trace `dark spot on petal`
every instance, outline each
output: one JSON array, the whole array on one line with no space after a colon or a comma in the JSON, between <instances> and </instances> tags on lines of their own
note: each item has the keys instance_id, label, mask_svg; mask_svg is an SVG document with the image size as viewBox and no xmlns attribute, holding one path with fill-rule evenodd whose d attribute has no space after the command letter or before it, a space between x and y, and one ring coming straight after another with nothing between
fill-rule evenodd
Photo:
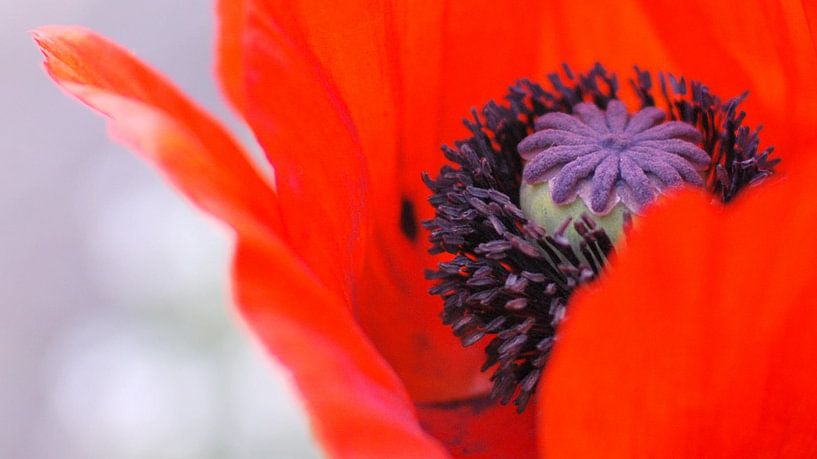
<instances>
[{"instance_id":1,"label":"dark spot on petal","mask_svg":"<svg viewBox=\"0 0 817 459\"><path fill-rule=\"evenodd\" d=\"M399 221L401 231L411 242L415 242L418 234L418 225L415 207L412 201L407 198L404 195L401 200L400 223Z\"/></svg>"},{"instance_id":2,"label":"dark spot on petal","mask_svg":"<svg viewBox=\"0 0 817 459\"><path fill-rule=\"evenodd\" d=\"M417 406L421 408L428 409L448 411L462 410L464 409L469 411L471 415L476 415L495 405L496 401L483 394L460 399L454 399L441 401L427 402L418 402Z\"/></svg>"}]
</instances>

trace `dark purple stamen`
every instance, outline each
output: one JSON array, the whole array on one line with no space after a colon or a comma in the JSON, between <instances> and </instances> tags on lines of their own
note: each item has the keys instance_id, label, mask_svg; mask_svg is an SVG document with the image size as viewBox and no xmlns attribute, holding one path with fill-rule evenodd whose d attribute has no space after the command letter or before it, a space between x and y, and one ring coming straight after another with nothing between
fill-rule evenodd
<instances>
[{"instance_id":1,"label":"dark purple stamen","mask_svg":"<svg viewBox=\"0 0 817 459\"><path fill-rule=\"evenodd\" d=\"M573 116L560 112L546 113L535 121L537 131L524 139L518 146L519 156L529 161L523 172L524 181L533 184L549 181L551 197L556 204L567 204L580 195L594 214L606 214L621 200L630 210L638 211L664 189L686 183L703 186L704 180L699 171L706 170L710 163L710 156L697 145L704 138L694 126L680 121L664 122L664 111L654 107L646 107L630 117L623 103L617 100L610 100L605 112L592 103L583 102L573 106Z\"/></svg>"}]
</instances>

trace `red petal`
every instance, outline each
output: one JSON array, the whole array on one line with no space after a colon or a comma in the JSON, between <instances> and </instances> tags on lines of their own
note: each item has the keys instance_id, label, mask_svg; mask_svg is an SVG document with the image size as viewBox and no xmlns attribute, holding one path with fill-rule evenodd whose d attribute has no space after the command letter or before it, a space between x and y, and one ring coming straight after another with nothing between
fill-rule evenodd
<instances>
[{"instance_id":1,"label":"red petal","mask_svg":"<svg viewBox=\"0 0 817 459\"><path fill-rule=\"evenodd\" d=\"M325 452L331 457L372 457L440 458L448 456L439 445L422 431L413 412L411 403L400 381L359 329L341 299L326 290L302 268L302 261L279 240L269 238L263 241L246 239L239 241L234 270L234 280L236 300L249 324L267 347L292 373L310 414L314 431Z\"/></svg>"},{"instance_id":2,"label":"red petal","mask_svg":"<svg viewBox=\"0 0 817 459\"><path fill-rule=\"evenodd\" d=\"M361 155L359 136L333 83L298 36L293 36L255 2L249 2L244 44L245 85L247 100L246 117L276 170L277 188L289 242L325 285L349 302L352 294L352 274L360 268L363 241L368 231L366 227L368 211L364 164Z\"/></svg>"},{"instance_id":3,"label":"red petal","mask_svg":"<svg viewBox=\"0 0 817 459\"><path fill-rule=\"evenodd\" d=\"M277 170L284 211L297 250L327 284L349 295L351 279L335 279L360 260L356 236L370 237L363 273L356 271L355 294L360 322L404 379L414 397L424 400L459 398L483 389L477 382L481 350L464 351L439 320L440 300L429 297L422 272L433 263L419 243L401 232L401 212L409 201L417 211L412 222L431 216L419 172L434 171L443 160L438 146L466 133L460 122L469 108L499 94L518 77L532 74L536 62L538 2L530 2L524 15L513 9L496 9L492 1L466 5L408 2L394 7L364 0L328 11L324 1L250 1L250 17L246 29L244 56L251 124ZM324 223L320 228L310 225L318 214ZM365 176L367 189L354 181ZM374 225L368 230L361 225L368 220ZM487 26L491 32L474 37Z\"/></svg>"},{"instance_id":4,"label":"red petal","mask_svg":"<svg viewBox=\"0 0 817 459\"><path fill-rule=\"evenodd\" d=\"M626 0L615 2L596 0L577 2L568 0L553 8L542 29L546 34L545 41L554 45L546 48L545 60L554 65L564 60L581 69L598 60L625 76L630 76L632 64L656 71L668 71L704 82L718 94L726 98L735 96L748 89L752 93L744 106L749 124L764 124L764 141L777 146L779 152L792 152L804 143L813 141L816 135L811 127L817 122L817 112L813 108L817 102L817 59L803 8L811 10L810 2L791 0L720 1Z\"/></svg>"},{"instance_id":5,"label":"red petal","mask_svg":"<svg viewBox=\"0 0 817 459\"><path fill-rule=\"evenodd\" d=\"M217 0L218 33L216 54L217 58L217 66L216 71L223 90L228 99L239 113L243 114L246 106L246 97L244 88L243 45L242 41L244 28L246 23L247 0Z\"/></svg>"},{"instance_id":6,"label":"red petal","mask_svg":"<svg viewBox=\"0 0 817 459\"><path fill-rule=\"evenodd\" d=\"M660 205L643 219L643 226L631 236L625 253L614 263L607 276L575 298L544 381L541 403L543 422L540 432L549 457L573 457L603 452L608 457L772 457L810 457L817 454L817 357L817 301L813 292L817 277L817 200L812 199L817 170L814 156L794 174L751 190L728 208L713 207L707 198L690 192Z\"/></svg>"},{"instance_id":7,"label":"red petal","mask_svg":"<svg viewBox=\"0 0 817 459\"><path fill-rule=\"evenodd\" d=\"M817 32L817 3L811 0L803 0L801 2L806 18L813 45L817 48L817 34L814 32Z\"/></svg>"},{"instance_id":8,"label":"red petal","mask_svg":"<svg viewBox=\"0 0 817 459\"><path fill-rule=\"evenodd\" d=\"M241 231L248 232L278 231L280 223L274 192L250 163L240 147L217 122L187 99L173 86L124 50L89 31L78 27L51 26L38 29L33 35L45 57L45 65L52 78L64 89L107 117L112 134L156 164L187 196L204 209Z\"/></svg>"},{"instance_id":9,"label":"red petal","mask_svg":"<svg viewBox=\"0 0 817 459\"><path fill-rule=\"evenodd\" d=\"M427 431L431 432L446 445L453 456L458 458L479 459L524 459L537 457L535 430L535 404L531 404L525 412L518 414L513 406L502 406L484 396L459 401L418 404L418 413L421 424Z\"/></svg>"}]
</instances>

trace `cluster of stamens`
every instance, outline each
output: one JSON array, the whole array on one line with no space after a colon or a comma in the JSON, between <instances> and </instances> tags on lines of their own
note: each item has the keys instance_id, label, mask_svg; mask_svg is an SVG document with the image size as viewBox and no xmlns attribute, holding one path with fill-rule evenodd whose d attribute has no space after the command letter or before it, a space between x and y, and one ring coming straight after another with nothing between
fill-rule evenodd
<instances>
[{"instance_id":1,"label":"cluster of stamens","mask_svg":"<svg viewBox=\"0 0 817 459\"><path fill-rule=\"evenodd\" d=\"M614 244L594 218L619 201L638 209L663 190L685 182L701 186L727 203L742 189L772 173L776 160L769 159L771 148L759 152L758 132L742 125L744 114L736 109L746 95L723 103L701 84L659 75L662 108L657 107L650 74L637 69L630 83L641 106L631 117L617 97L618 79L597 65L586 74L575 75L565 66L566 80L551 74L552 92L526 80L510 88L506 106L490 102L466 124L472 136L442 150L452 165L445 165L435 179L424 175L437 214L423 225L430 231L431 253L451 255L426 275L436 283L430 292L444 299L442 318L467 347L488 338L484 371L492 369L493 397L504 403L514 402L522 411L535 391L555 339L559 323L569 314L568 300L578 287L600 275ZM547 230L532 220L520 209L519 190L523 181L549 182L554 202L568 202L578 196L586 202L589 212ZM580 236L577 242L564 236L569 227Z\"/></svg>"}]
</instances>

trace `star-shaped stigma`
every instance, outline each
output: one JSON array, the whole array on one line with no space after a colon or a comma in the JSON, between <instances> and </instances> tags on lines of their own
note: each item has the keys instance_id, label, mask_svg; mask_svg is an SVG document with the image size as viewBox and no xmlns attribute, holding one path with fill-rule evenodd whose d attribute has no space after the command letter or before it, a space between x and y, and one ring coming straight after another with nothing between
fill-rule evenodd
<instances>
[{"instance_id":1,"label":"star-shaped stigma","mask_svg":"<svg viewBox=\"0 0 817 459\"><path fill-rule=\"evenodd\" d=\"M655 107L647 107L630 116L624 104L614 99L609 102L605 112L592 103L580 103L574 106L572 115L560 112L552 112L535 119L535 132L518 144L518 152L527 163L523 172L523 179L530 184L549 182L551 198L556 204L566 204L580 196L594 214L607 214L619 201L636 213L665 189L687 183L703 187L704 181L701 171L710 166L710 156L697 145L703 139L701 134L693 125L679 121L665 121L664 111Z\"/></svg>"}]
</instances>

